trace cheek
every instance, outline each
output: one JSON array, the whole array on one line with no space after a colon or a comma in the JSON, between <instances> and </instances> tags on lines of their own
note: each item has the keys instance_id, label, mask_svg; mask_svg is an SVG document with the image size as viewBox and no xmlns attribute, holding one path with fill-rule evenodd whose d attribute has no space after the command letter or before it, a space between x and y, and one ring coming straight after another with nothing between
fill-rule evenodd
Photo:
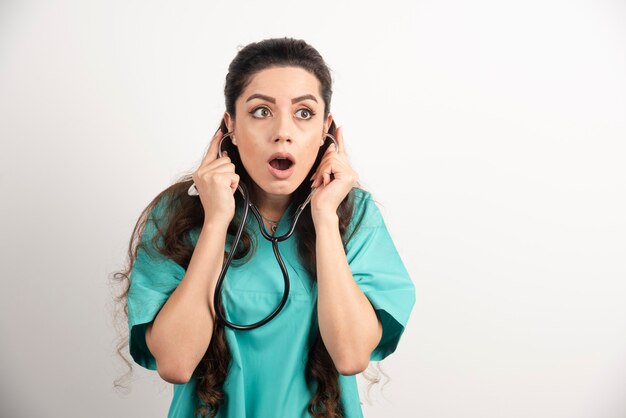
<instances>
[{"instance_id":1,"label":"cheek","mask_svg":"<svg viewBox=\"0 0 626 418\"><path fill-rule=\"evenodd\" d=\"M266 165L259 156L264 154L259 152L258 144L254 139L240 131L241 132L237 139L237 150L243 165L248 173L252 174L252 173L257 171L259 166Z\"/></svg>"},{"instance_id":2,"label":"cheek","mask_svg":"<svg viewBox=\"0 0 626 418\"><path fill-rule=\"evenodd\" d=\"M259 167L265 165L265 162L259 156L261 155L252 143L245 143L238 147L239 151L240 157L244 166L249 173L258 170Z\"/></svg>"},{"instance_id":3,"label":"cheek","mask_svg":"<svg viewBox=\"0 0 626 418\"><path fill-rule=\"evenodd\" d=\"M307 171L312 167L319 152L320 148L320 142L322 141L313 141L306 147L305 152L305 158Z\"/></svg>"}]
</instances>

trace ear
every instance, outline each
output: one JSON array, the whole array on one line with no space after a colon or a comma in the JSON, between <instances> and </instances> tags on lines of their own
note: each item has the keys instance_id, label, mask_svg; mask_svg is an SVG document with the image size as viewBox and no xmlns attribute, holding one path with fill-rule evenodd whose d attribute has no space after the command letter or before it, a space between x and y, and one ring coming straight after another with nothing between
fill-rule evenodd
<instances>
[{"instance_id":1,"label":"ear","mask_svg":"<svg viewBox=\"0 0 626 418\"><path fill-rule=\"evenodd\" d=\"M231 138L230 138L233 145L237 145L236 140L234 134L235 121L233 117L227 112L224 112L224 121L226 125L228 132L232 132Z\"/></svg>"},{"instance_id":2,"label":"ear","mask_svg":"<svg viewBox=\"0 0 626 418\"><path fill-rule=\"evenodd\" d=\"M324 133L327 133L329 130L333 120L333 117L331 113L329 113L324 123Z\"/></svg>"}]
</instances>

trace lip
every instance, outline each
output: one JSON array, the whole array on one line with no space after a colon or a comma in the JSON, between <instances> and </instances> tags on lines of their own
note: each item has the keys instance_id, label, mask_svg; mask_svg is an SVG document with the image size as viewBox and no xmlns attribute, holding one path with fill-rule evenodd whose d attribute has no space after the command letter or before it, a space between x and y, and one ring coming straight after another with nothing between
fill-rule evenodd
<instances>
[{"instance_id":1,"label":"lip","mask_svg":"<svg viewBox=\"0 0 626 418\"><path fill-rule=\"evenodd\" d=\"M293 174L295 165L295 158L289 153L282 152L278 152L271 155L267 161L268 170L275 178L280 179L287 179ZM285 158L291 161L292 165L286 170L278 170L270 165L270 161L277 158Z\"/></svg>"},{"instance_id":2,"label":"lip","mask_svg":"<svg viewBox=\"0 0 626 418\"><path fill-rule=\"evenodd\" d=\"M292 163L292 167L295 163L295 159L290 153L282 152L279 152L272 154L267 161L268 163L274 159L279 158L284 158L289 159Z\"/></svg>"}]
</instances>

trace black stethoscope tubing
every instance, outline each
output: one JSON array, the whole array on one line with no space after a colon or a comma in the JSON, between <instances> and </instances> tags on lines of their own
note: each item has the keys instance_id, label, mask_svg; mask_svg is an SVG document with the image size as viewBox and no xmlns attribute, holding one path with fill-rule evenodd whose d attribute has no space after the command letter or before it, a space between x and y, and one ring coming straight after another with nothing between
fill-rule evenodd
<instances>
[{"instance_id":1,"label":"black stethoscope tubing","mask_svg":"<svg viewBox=\"0 0 626 418\"><path fill-rule=\"evenodd\" d=\"M247 188L243 183L239 183L238 189L244 200L244 210L230 250L222 268L216 284L213 303L215 312L218 319L226 326L232 329L243 331L259 328L275 318L284 307L288 299L290 288L290 282L287 270L278 248L278 242L284 241L291 237L295 229L298 219L308 203L309 203L314 190L313 189L309 195L301 205L299 205L294 215L291 226L285 234L276 237L268 233L258 208L251 202ZM250 209L258 222L260 231L264 238L271 242L275 257L283 275L284 287L282 298L276 308L267 316L258 322L246 325L236 324L226 319L224 312L220 309L222 298L222 294L221 289L228 269L231 263L236 249L239 243L248 215ZM223 140L233 135L229 131L221 138L219 146L219 157L222 157L221 147ZM324 134L329 137L336 144L336 140L330 133ZM192 184L190 191L195 188Z\"/></svg>"}]
</instances>

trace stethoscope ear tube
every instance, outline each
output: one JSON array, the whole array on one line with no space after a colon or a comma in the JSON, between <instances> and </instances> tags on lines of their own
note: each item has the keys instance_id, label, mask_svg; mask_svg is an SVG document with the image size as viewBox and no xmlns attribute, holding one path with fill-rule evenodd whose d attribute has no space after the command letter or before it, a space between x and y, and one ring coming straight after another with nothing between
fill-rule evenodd
<instances>
[{"instance_id":1,"label":"stethoscope ear tube","mask_svg":"<svg viewBox=\"0 0 626 418\"><path fill-rule=\"evenodd\" d=\"M287 270L278 248L278 243L287 239L294 233L295 227L300 216L306 206L310 201L315 190L312 190L306 199L296 210L291 226L287 232L281 236L272 236L267 230L258 209L251 201L245 184L239 182L238 189L244 199L244 207L239 225L229 252L224 263L216 284L213 304L216 316L224 325L232 329L244 331L257 328L271 321L284 307L287 301L290 289L290 282ZM262 236L266 239L272 242L273 251L282 273L284 282L284 286L283 295L277 307L267 316L261 320L255 323L247 325L236 324L227 320L223 311L222 296L221 290L226 273L232 261L235 252L238 246L247 218L250 209L257 220ZM228 132L221 138L218 150L218 156L222 157L222 144L224 140L232 135L232 132ZM187 193L192 196L198 194L195 184L192 184ZM338 145L336 140L333 135L326 133L326 136L330 138L335 144L336 153L338 151Z\"/></svg>"},{"instance_id":2,"label":"stethoscope ear tube","mask_svg":"<svg viewBox=\"0 0 626 418\"><path fill-rule=\"evenodd\" d=\"M226 273L232 261L233 256L239 243L246 221L249 207L252 207L255 215L258 215L257 220L261 217L254 205L250 203L248 191L244 184L241 184L240 190L243 195L245 204L243 214L229 253L220 273L216 286L214 296L214 310L218 319L226 326L232 329L243 331L257 328L267 323L275 317L284 307L288 298L290 287L289 276L285 265L278 249L278 240L271 236L272 245L276 259L283 275L284 283L283 295L277 307L265 318L255 323L247 325L236 324L227 320L222 309L222 294L221 290ZM261 232L266 232L264 226ZM261 219L260 224L263 224Z\"/></svg>"}]
</instances>

